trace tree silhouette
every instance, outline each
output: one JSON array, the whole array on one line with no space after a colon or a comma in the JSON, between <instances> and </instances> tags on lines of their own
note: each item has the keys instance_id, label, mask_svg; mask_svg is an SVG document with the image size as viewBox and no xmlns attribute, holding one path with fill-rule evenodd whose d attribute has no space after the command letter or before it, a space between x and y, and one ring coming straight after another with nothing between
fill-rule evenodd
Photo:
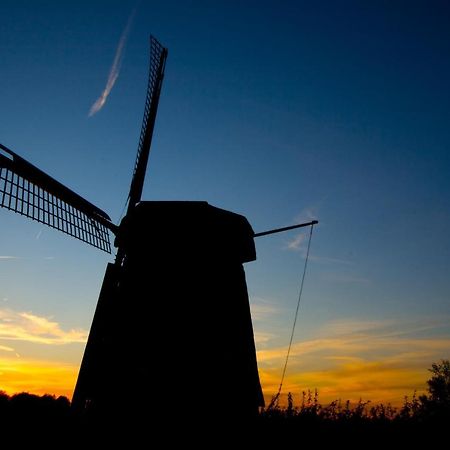
<instances>
[{"instance_id":1,"label":"tree silhouette","mask_svg":"<svg viewBox=\"0 0 450 450\"><path fill-rule=\"evenodd\" d=\"M428 386L429 386L430 398L437 403L444 404L450 404L450 360L442 360L441 364L432 363L432 369L428 370L434 374L427 382Z\"/></svg>"},{"instance_id":2,"label":"tree silhouette","mask_svg":"<svg viewBox=\"0 0 450 450\"><path fill-rule=\"evenodd\" d=\"M450 360L441 360L441 363L433 363L432 368L428 370L432 373L431 378L427 381L429 394L421 396L420 399L424 415L430 419L437 420L444 420L450 417Z\"/></svg>"}]
</instances>

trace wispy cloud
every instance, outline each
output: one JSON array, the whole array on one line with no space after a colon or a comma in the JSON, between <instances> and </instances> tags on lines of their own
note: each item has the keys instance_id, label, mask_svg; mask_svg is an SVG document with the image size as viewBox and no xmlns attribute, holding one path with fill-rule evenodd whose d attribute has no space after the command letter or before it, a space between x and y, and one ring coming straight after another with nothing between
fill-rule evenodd
<instances>
[{"instance_id":1,"label":"wispy cloud","mask_svg":"<svg viewBox=\"0 0 450 450\"><path fill-rule=\"evenodd\" d=\"M15 351L14 348L8 346L0 345L0 351L10 352L14 352Z\"/></svg>"},{"instance_id":2,"label":"wispy cloud","mask_svg":"<svg viewBox=\"0 0 450 450\"><path fill-rule=\"evenodd\" d=\"M395 318L379 320L342 319L329 321L318 330L319 334L327 334L330 336L363 336L379 338L394 337L416 336L420 333L429 332L439 332L440 329L448 333L448 324L450 321L450 317L445 315L438 317L422 317L415 319L401 319Z\"/></svg>"},{"instance_id":3,"label":"wispy cloud","mask_svg":"<svg viewBox=\"0 0 450 450\"><path fill-rule=\"evenodd\" d=\"M316 206L310 206L305 208L300 212L300 213L296 215L295 220L294 218L295 223L299 223L306 222L314 220L316 220L318 216L318 209L320 209Z\"/></svg>"},{"instance_id":4,"label":"wispy cloud","mask_svg":"<svg viewBox=\"0 0 450 450\"><path fill-rule=\"evenodd\" d=\"M128 36L134 17L136 9L134 9L130 15L120 38L106 84L104 89L99 97L91 107L89 112L88 117L90 117L97 113L104 105L119 75L123 54L124 49Z\"/></svg>"},{"instance_id":5,"label":"wispy cloud","mask_svg":"<svg viewBox=\"0 0 450 450\"><path fill-rule=\"evenodd\" d=\"M414 321L404 321L391 319L376 321L344 320L328 322L317 331L318 337L303 341L294 343L291 349L291 357L303 357L320 354L320 358L337 357L347 358L354 357L360 358L362 353L367 354L368 358L376 358L390 354L422 354L425 349L431 353L447 348L450 349L450 335L435 337L418 337L418 334L429 331L441 329L448 325L448 319L426 319ZM262 362L267 360L284 359L287 348L282 347L259 352L259 359Z\"/></svg>"},{"instance_id":6,"label":"wispy cloud","mask_svg":"<svg viewBox=\"0 0 450 450\"><path fill-rule=\"evenodd\" d=\"M293 237L294 238L287 242L286 248L289 250L295 251L299 251L303 250L303 246L302 245L305 240L306 236L304 233L300 233Z\"/></svg>"},{"instance_id":7,"label":"wispy cloud","mask_svg":"<svg viewBox=\"0 0 450 450\"><path fill-rule=\"evenodd\" d=\"M250 306L253 323L260 325L254 328L254 337L256 346L261 349L266 348L270 345L271 341L277 336L271 332L266 330L262 331L265 327L273 318L273 317L279 313L279 308L273 301L258 297L252 297L250 300Z\"/></svg>"},{"instance_id":8,"label":"wispy cloud","mask_svg":"<svg viewBox=\"0 0 450 450\"><path fill-rule=\"evenodd\" d=\"M88 331L81 329L71 329L67 331L63 330L59 323L47 317L37 315L30 312L18 312L8 308L0 309L0 339L10 341L25 341L35 343L50 345L59 345L71 343L86 343Z\"/></svg>"},{"instance_id":9,"label":"wispy cloud","mask_svg":"<svg viewBox=\"0 0 450 450\"><path fill-rule=\"evenodd\" d=\"M303 243L305 242L307 234L303 231L296 233L293 237L288 240L283 248L292 251L305 251ZM311 206L303 209L293 220L294 224L306 223L317 219L317 207Z\"/></svg>"},{"instance_id":10,"label":"wispy cloud","mask_svg":"<svg viewBox=\"0 0 450 450\"><path fill-rule=\"evenodd\" d=\"M274 334L265 332L258 331L254 331L254 338L256 346L263 347L267 345L274 337Z\"/></svg>"},{"instance_id":11,"label":"wispy cloud","mask_svg":"<svg viewBox=\"0 0 450 450\"><path fill-rule=\"evenodd\" d=\"M283 249L289 251L300 252L304 258L306 254L308 231L303 230L297 232L289 239L284 243ZM297 224L304 223L319 219L319 203L318 205L306 207L293 219L293 224ZM325 264L329 264L350 265L355 264L351 261L340 257L317 255L312 252L309 256L310 261ZM321 221L319 226L323 226L323 221Z\"/></svg>"},{"instance_id":12,"label":"wispy cloud","mask_svg":"<svg viewBox=\"0 0 450 450\"><path fill-rule=\"evenodd\" d=\"M375 321L345 320L329 322L317 331L317 336L301 342L297 342L292 346L284 390L299 393L303 390L318 388L323 402L341 398L356 401L361 397L377 402L389 401L401 405L404 395L410 395L416 390L423 390L428 376L427 370L433 362L445 357L450 352L450 334L445 332L449 317L414 320L396 320L392 319ZM258 350L258 360L262 382L266 394L270 397L277 389L286 352L286 347Z\"/></svg>"},{"instance_id":13,"label":"wispy cloud","mask_svg":"<svg viewBox=\"0 0 450 450\"><path fill-rule=\"evenodd\" d=\"M0 308L0 388L10 394L25 391L41 395L47 393L71 397L79 368L78 362L62 362L59 355L57 360L51 360L51 354L60 352L54 346L76 343L85 344L88 332L81 329L64 330L59 323L52 318L38 315L31 312L16 311L10 308ZM43 358L34 358L27 355L30 349L37 349L36 345L41 345L40 350L35 354L48 355ZM24 353L17 354L16 347L24 349ZM69 354L72 347L68 347Z\"/></svg>"},{"instance_id":14,"label":"wispy cloud","mask_svg":"<svg viewBox=\"0 0 450 450\"><path fill-rule=\"evenodd\" d=\"M250 300L250 306L252 318L255 321L265 320L278 313L278 309L271 301L264 299L260 297L252 297Z\"/></svg>"},{"instance_id":15,"label":"wispy cloud","mask_svg":"<svg viewBox=\"0 0 450 450\"><path fill-rule=\"evenodd\" d=\"M35 258L23 256L18 256L0 255L0 261L19 261L39 260L53 260L56 258L53 256L37 257Z\"/></svg>"}]
</instances>

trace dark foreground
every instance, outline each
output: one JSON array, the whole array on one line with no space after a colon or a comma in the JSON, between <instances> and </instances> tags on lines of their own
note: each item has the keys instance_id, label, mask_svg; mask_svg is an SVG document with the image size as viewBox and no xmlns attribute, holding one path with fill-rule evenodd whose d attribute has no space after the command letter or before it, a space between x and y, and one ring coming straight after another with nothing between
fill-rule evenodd
<instances>
[{"instance_id":1,"label":"dark foreground","mask_svg":"<svg viewBox=\"0 0 450 450\"><path fill-rule=\"evenodd\" d=\"M294 448L321 448L325 445L335 445L345 448L376 447L391 448L405 448L410 445L440 445L448 442L447 430L450 423L449 409L445 407L426 410L419 402L405 402L404 408L396 409L380 405L371 407L366 403L352 406L335 402L325 407L313 402L296 408L291 404L285 408L274 407L261 411L255 418L236 421L235 416L219 417L212 408L205 408L202 413L193 414L189 408L174 407L172 414L163 416L158 414L158 409L143 405L142 411L135 415L133 411L118 411L108 415L108 421L102 417L74 414L66 397L40 396L23 393L10 396L0 393L0 420L3 442L21 449L31 445L44 445L48 448L79 448L97 444L102 448L107 445L121 444L119 448L170 448L174 446L195 444L203 448L228 448L244 445L248 448L264 448L286 446Z\"/></svg>"}]
</instances>

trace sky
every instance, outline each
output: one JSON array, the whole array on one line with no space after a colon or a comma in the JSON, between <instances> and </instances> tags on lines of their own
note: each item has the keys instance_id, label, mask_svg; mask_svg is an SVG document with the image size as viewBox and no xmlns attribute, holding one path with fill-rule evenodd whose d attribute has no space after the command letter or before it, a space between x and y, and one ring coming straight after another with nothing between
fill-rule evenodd
<instances>
[{"instance_id":1,"label":"sky","mask_svg":"<svg viewBox=\"0 0 450 450\"><path fill-rule=\"evenodd\" d=\"M450 208L450 101L450 5L445 1L220 1L105 1L2 0L0 7L0 142L107 212L116 224L123 214L136 153L144 107L148 69L150 33L156 36L169 52L143 196L144 200L206 200L211 204L246 216L256 232L316 219L308 267L283 393L292 392L298 403L302 391L318 389L323 404L337 399L401 404L405 395L424 392L431 364L450 355ZM0 210L0 389L10 393L25 391L71 397L107 262L114 258L61 233L6 210ZM297 303L309 230L299 230L257 239L257 260L245 265L262 386L268 400L278 388Z\"/></svg>"}]
</instances>

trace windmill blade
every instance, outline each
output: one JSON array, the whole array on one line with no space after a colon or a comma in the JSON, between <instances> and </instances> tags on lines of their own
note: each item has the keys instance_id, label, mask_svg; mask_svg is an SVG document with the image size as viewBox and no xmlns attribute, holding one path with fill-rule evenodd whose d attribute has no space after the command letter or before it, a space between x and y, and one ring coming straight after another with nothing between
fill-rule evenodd
<instances>
[{"instance_id":1,"label":"windmill blade","mask_svg":"<svg viewBox=\"0 0 450 450\"><path fill-rule=\"evenodd\" d=\"M110 220L109 216L101 210L4 146L0 143L0 207L6 208L61 231L106 252L111 253L110 239L108 230L115 232L117 228Z\"/></svg>"},{"instance_id":2,"label":"windmill blade","mask_svg":"<svg viewBox=\"0 0 450 450\"><path fill-rule=\"evenodd\" d=\"M143 121L140 136L136 160L128 200L128 213L141 199L142 193L152 137L162 84L164 73L165 63L167 56L167 49L162 46L152 35L150 38L150 62L149 75L146 98Z\"/></svg>"}]
</instances>

